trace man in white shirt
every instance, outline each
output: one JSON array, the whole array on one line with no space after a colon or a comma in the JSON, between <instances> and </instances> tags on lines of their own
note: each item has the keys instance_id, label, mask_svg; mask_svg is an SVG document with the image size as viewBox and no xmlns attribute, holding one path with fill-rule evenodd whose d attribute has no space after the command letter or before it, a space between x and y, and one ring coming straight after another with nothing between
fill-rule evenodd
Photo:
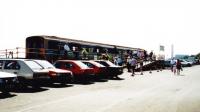
<instances>
[{"instance_id":1,"label":"man in white shirt","mask_svg":"<svg viewBox=\"0 0 200 112\"><path fill-rule=\"evenodd\" d=\"M176 62L174 58L170 61L171 69L172 73L173 72L173 68L176 63Z\"/></svg>"}]
</instances>

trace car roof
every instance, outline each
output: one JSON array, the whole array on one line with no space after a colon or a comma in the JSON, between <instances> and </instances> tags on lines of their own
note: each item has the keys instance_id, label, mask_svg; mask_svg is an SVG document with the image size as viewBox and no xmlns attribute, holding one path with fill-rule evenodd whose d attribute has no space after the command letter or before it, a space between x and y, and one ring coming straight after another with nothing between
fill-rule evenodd
<instances>
[{"instance_id":1,"label":"car roof","mask_svg":"<svg viewBox=\"0 0 200 112\"><path fill-rule=\"evenodd\" d=\"M82 60L58 60L55 62L73 62L80 61Z\"/></svg>"},{"instance_id":2,"label":"car roof","mask_svg":"<svg viewBox=\"0 0 200 112\"><path fill-rule=\"evenodd\" d=\"M99 63L95 62L95 60L83 60L83 62L87 62L99 67L105 67L105 66Z\"/></svg>"},{"instance_id":3,"label":"car roof","mask_svg":"<svg viewBox=\"0 0 200 112\"><path fill-rule=\"evenodd\" d=\"M73 61L71 60L56 60L59 61L64 61L62 62L67 61Z\"/></svg>"},{"instance_id":4,"label":"car roof","mask_svg":"<svg viewBox=\"0 0 200 112\"><path fill-rule=\"evenodd\" d=\"M30 60L34 60L32 59L15 59L5 58L1 58L0 60L4 60L17 61L23 61Z\"/></svg>"},{"instance_id":5,"label":"car roof","mask_svg":"<svg viewBox=\"0 0 200 112\"><path fill-rule=\"evenodd\" d=\"M0 72L0 78L4 78L13 77L17 77L17 75L15 74L4 72Z\"/></svg>"}]
</instances>

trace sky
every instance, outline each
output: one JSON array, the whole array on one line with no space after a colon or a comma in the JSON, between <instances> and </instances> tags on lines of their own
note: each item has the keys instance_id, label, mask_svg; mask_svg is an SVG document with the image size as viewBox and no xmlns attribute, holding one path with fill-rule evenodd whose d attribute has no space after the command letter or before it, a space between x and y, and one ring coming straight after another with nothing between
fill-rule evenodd
<instances>
[{"instance_id":1,"label":"sky","mask_svg":"<svg viewBox=\"0 0 200 112\"><path fill-rule=\"evenodd\" d=\"M16 48L17 47L25 47L25 41L26 37L36 35L46 35L62 37L89 41L133 47L146 49L149 53L152 49L157 54L159 54L159 46L162 45L166 48L164 52L167 58L171 56L171 45L174 44L174 54L196 54L200 52L199 42L200 32L200 0L0 0L0 50Z\"/></svg>"}]
</instances>

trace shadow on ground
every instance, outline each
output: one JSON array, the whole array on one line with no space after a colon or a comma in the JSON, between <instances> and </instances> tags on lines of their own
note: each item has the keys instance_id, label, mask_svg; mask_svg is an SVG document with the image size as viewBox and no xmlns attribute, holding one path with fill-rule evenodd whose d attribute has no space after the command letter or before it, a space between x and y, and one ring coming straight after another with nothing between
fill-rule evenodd
<instances>
[{"instance_id":1,"label":"shadow on ground","mask_svg":"<svg viewBox=\"0 0 200 112\"><path fill-rule=\"evenodd\" d=\"M98 82L108 82L108 79L96 79L93 81Z\"/></svg>"},{"instance_id":2,"label":"shadow on ground","mask_svg":"<svg viewBox=\"0 0 200 112\"><path fill-rule=\"evenodd\" d=\"M15 94L7 93L8 94L0 93L0 99L2 99L14 97L17 96Z\"/></svg>"},{"instance_id":3,"label":"shadow on ground","mask_svg":"<svg viewBox=\"0 0 200 112\"><path fill-rule=\"evenodd\" d=\"M22 93L35 93L49 90L50 89L39 87L35 88L29 87L25 87L21 88L16 88L13 90L11 90L11 92Z\"/></svg>"},{"instance_id":4,"label":"shadow on ground","mask_svg":"<svg viewBox=\"0 0 200 112\"><path fill-rule=\"evenodd\" d=\"M75 81L71 84L84 85L90 85L95 83L92 81Z\"/></svg>"},{"instance_id":5,"label":"shadow on ground","mask_svg":"<svg viewBox=\"0 0 200 112\"><path fill-rule=\"evenodd\" d=\"M111 77L113 78L109 78L109 80L126 80L124 78L120 78L120 77L115 78Z\"/></svg>"},{"instance_id":6,"label":"shadow on ground","mask_svg":"<svg viewBox=\"0 0 200 112\"><path fill-rule=\"evenodd\" d=\"M71 84L62 84L58 83L54 83L52 84L43 84L42 87L46 87L55 88L60 88L73 87L73 85Z\"/></svg>"}]
</instances>

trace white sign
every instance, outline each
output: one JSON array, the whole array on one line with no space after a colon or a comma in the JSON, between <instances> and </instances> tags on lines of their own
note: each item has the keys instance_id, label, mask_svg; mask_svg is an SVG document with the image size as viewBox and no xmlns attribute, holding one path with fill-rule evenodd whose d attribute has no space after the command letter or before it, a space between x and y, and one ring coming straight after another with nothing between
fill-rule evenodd
<instances>
[{"instance_id":1,"label":"white sign","mask_svg":"<svg viewBox=\"0 0 200 112\"><path fill-rule=\"evenodd\" d=\"M65 43L64 48L66 51L70 51L70 49L68 45L66 44Z\"/></svg>"}]
</instances>

